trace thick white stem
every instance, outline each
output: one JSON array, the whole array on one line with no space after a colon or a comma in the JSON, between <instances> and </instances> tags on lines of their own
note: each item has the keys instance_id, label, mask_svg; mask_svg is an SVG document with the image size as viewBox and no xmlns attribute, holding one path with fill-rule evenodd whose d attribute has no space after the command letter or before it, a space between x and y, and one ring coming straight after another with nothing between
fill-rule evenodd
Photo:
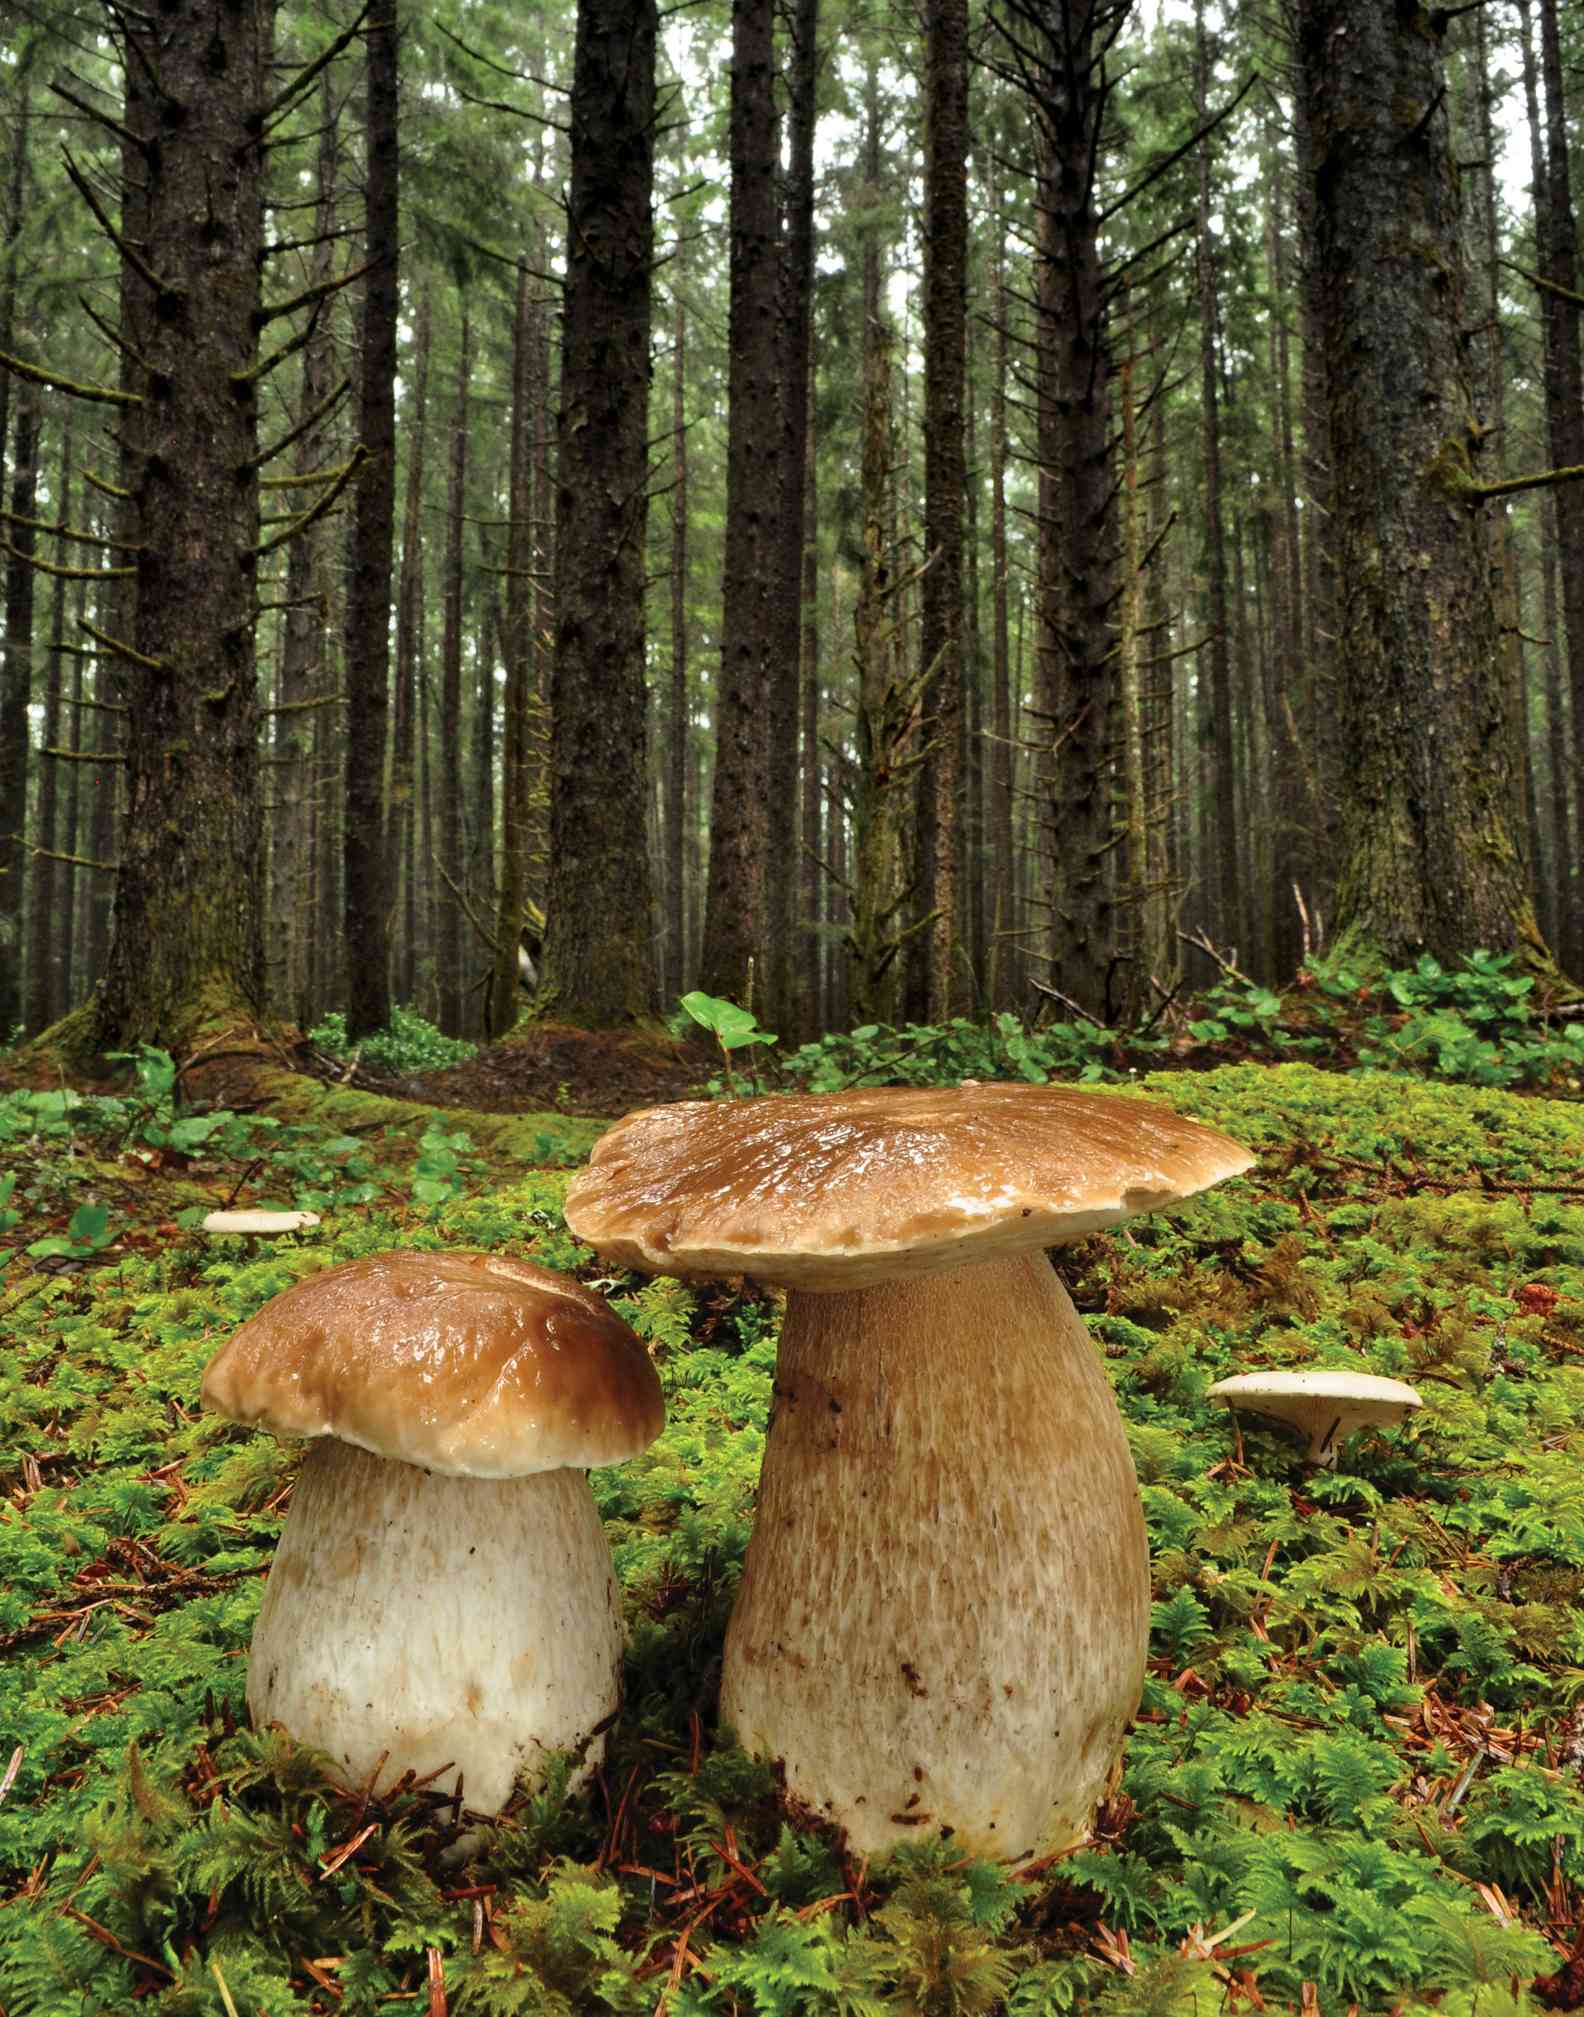
<instances>
[{"instance_id":1,"label":"thick white stem","mask_svg":"<svg viewBox=\"0 0 1584 2017\"><path fill-rule=\"evenodd\" d=\"M443 1477L324 1438L309 1449L271 1572L251 1648L247 1700L255 1723L279 1722L294 1736L331 1753L355 1785L367 1780L385 1751L379 1784L452 1766L436 1784L451 1790L461 1772L465 1805L483 1813L499 1811L519 1775L536 1780L548 1751L587 1747L580 1777L594 1770L604 1746L590 1735L618 1707L621 1640L619 1604L609 1550L584 1471L562 1469L504 1481Z\"/></svg>"},{"instance_id":2,"label":"thick white stem","mask_svg":"<svg viewBox=\"0 0 1584 2017\"><path fill-rule=\"evenodd\" d=\"M965 1849L1012 1858L1065 1846L1081 1835L1103 1790L1142 1687L1149 1620L1149 1563L1139 1493L1122 1423L1094 1347L1043 1252L845 1294L793 1292L782 1328L772 1423L742 1590L727 1638L720 1713L749 1750L782 1763L790 1795L843 1827L857 1852L882 1850L920 1829L950 1826Z\"/></svg>"}]
</instances>

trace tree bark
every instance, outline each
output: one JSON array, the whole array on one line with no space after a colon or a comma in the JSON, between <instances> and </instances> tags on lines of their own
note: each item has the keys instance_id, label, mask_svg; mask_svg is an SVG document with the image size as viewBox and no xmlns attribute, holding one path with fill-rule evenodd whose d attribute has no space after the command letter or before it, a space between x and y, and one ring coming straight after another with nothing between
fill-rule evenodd
<instances>
[{"instance_id":1,"label":"tree bark","mask_svg":"<svg viewBox=\"0 0 1584 2017\"><path fill-rule=\"evenodd\" d=\"M1343 0L1302 0L1299 12L1300 83L1314 140L1314 267L1334 473L1336 547L1341 591L1340 702L1353 763L1337 909L1339 933L1402 965L1424 950L1450 959L1481 946L1544 956L1529 901L1520 844L1508 705L1475 468L1478 440L1462 336L1465 286L1455 165L1449 149L1440 17Z\"/></svg>"},{"instance_id":2,"label":"tree bark","mask_svg":"<svg viewBox=\"0 0 1584 2017\"><path fill-rule=\"evenodd\" d=\"M540 421L534 401L532 282L525 262L518 269L513 332L512 395L504 620L502 628L505 681L501 797L501 864L495 913L495 947L489 991L485 1032L495 1039L513 1028L520 1008L518 953L527 903L529 763L533 695L533 434Z\"/></svg>"},{"instance_id":3,"label":"tree bark","mask_svg":"<svg viewBox=\"0 0 1584 2017\"><path fill-rule=\"evenodd\" d=\"M34 570L35 533L27 523L5 526L9 551L5 572L3 640L0 644L0 1042L7 1042L24 1015L24 898L27 878L28 720L33 681ZM25 381L20 389L11 466L10 508L19 520L33 519L39 474L40 397L37 386Z\"/></svg>"},{"instance_id":4,"label":"tree bark","mask_svg":"<svg viewBox=\"0 0 1584 2017\"><path fill-rule=\"evenodd\" d=\"M944 1021L966 1002L968 991L963 951L962 841L959 802L962 783L964 502L966 483L965 403L967 282L968 0L929 0L926 9L924 307L925 386L924 390L925 570L923 578L921 660L926 679L927 752L923 769L919 911L927 923L927 1017L932 1022Z\"/></svg>"},{"instance_id":5,"label":"tree bark","mask_svg":"<svg viewBox=\"0 0 1584 2017\"><path fill-rule=\"evenodd\" d=\"M551 699L551 834L545 988L558 1015L604 1028L649 1013L655 1000L650 934L650 866L645 841L646 764L644 588L653 231L652 196L657 22L653 0L579 0L571 108L572 140L559 431L556 627Z\"/></svg>"},{"instance_id":6,"label":"tree bark","mask_svg":"<svg viewBox=\"0 0 1584 2017\"><path fill-rule=\"evenodd\" d=\"M721 667L716 714L716 752L701 987L752 1007L764 981L769 712L777 637L773 602L780 503L779 372L782 360L774 113L773 0L732 0L733 42L730 103L731 230L727 480ZM791 790L789 779L774 781L777 791Z\"/></svg>"},{"instance_id":7,"label":"tree bark","mask_svg":"<svg viewBox=\"0 0 1584 2017\"><path fill-rule=\"evenodd\" d=\"M437 938L441 1027L452 1036L463 1035L466 989L463 963L466 942L462 906L468 880L464 855L462 761L463 551L467 454L467 402L470 373L470 320L463 306L448 465L441 664L439 795L440 858L444 884L438 893L439 927Z\"/></svg>"},{"instance_id":8,"label":"tree bark","mask_svg":"<svg viewBox=\"0 0 1584 2017\"><path fill-rule=\"evenodd\" d=\"M66 864L44 854L35 859L29 925L27 1026L36 1032L49 1026L68 1006L72 914L69 902L63 901ZM47 671L43 707L41 748L62 747L67 579L57 575L51 585ZM62 834L59 766L46 759L41 766L36 805L36 836L40 849L73 853L68 834ZM72 524L74 440L73 413L69 403L64 412L56 494L60 523ZM63 537L56 542L57 565L72 564L72 545Z\"/></svg>"},{"instance_id":9,"label":"tree bark","mask_svg":"<svg viewBox=\"0 0 1584 2017\"><path fill-rule=\"evenodd\" d=\"M367 116L365 258L371 269L364 284L360 355L360 439L369 459L359 482L354 520L346 628L346 725L344 867L344 936L347 961L347 1030L355 1039L390 1023L390 877L385 814L385 771L389 710L389 619L395 498L395 394L399 280L398 30L393 9L365 24Z\"/></svg>"},{"instance_id":10,"label":"tree bark","mask_svg":"<svg viewBox=\"0 0 1584 2017\"><path fill-rule=\"evenodd\" d=\"M400 872L402 927L398 937L399 998L410 1003L416 999L419 952L432 946L429 899L432 871L428 852L419 846L418 759L419 691L423 676L425 625L425 572L422 503L427 453L428 387L433 325L427 286L417 296L412 363L412 398L397 601L395 651L396 720L392 772L392 808L397 830L393 837L392 858Z\"/></svg>"},{"instance_id":11,"label":"tree bark","mask_svg":"<svg viewBox=\"0 0 1584 2017\"><path fill-rule=\"evenodd\" d=\"M769 965L767 1007L778 1028L789 1032L800 1011L801 995L792 978L811 957L812 941L796 914L800 849L809 845L809 835L799 833L804 808L798 788L801 646L814 276L814 210L818 0L797 0L791 24L785 238L781 262L782 326L778 553L768 809L766 904Z\"/></svg>"},{"instance_id":12,"label":"tree bark","mask_svg":"<svg viewBox=\"0 0 1584 2017\"><path fill-rule=\"evenodd\" d=\"M257 115L267 96L271 14L258 0L176 0L162 14L121 16L126 68L144 80L130 130L144 135L138 208L150 271L129 281L124 295L141 396L122 427L136 538L134 632L115 647L125 667L127 816L121 837L112 944L93 1023L98 1050L150 1043L176 1048L208 1004L264 1012L263 841L254 650L258 528L256 363L263 250L262 135Z\"/></svg>"},{"instance_id":13,"label":"tree bark","mask_svg":"<svg viewBox=\"0 0 1584 2017\"><path fill-rule=\"evenodd\" d=\"M685 991L688 960L686 905L690 832L688 787L690 726L688 699L688 464L685 415L686 311L679 288L675 301L672 429L673 463L671 538L671 676L667 758L668 850L667 901L667 996L673 999Z\"/></svg>"}]
</instances>

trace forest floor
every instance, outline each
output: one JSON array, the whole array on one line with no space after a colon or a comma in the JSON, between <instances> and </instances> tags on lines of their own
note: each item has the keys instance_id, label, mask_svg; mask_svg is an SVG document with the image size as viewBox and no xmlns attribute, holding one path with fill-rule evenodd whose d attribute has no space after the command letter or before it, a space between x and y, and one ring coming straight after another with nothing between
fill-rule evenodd
<instances>
[{"instance_id":1,"label":"forest floor","mask_svg":"<svg viewBox=\"0 0 1584 2017\"><path fill-rule=\"evenodd\" d=\"M740 1573L772 1391L778 1302L736 1282L693 1289L611 1270L569 1235L559 1209L568 1173L601 1128L575 1111L685 1095L710 1073L710 1056L618 1043L628 1076L599 1078L602 1043L544 1030L454 1070L380 1090L236 1066L251 1112L183 1111L151 1070L115 1096L38 1086L0 1101L0 1519L0 2017L355 2017L414 2009L439 2017L1070 2017L1343 2016L1492 2017L1584 2007L1584 1110L1577 1101L1296 1063L1153 1073L1137 1089L1246 1142L1258 1167L1182 1209L1064 1249L1060 1263L1120 1402L1145 1503L1154 1583L1149 1676L1117 1793L1073 1854L1011 1870L927 1841L871 1868L781 1802L771 1773L732 1748L714 1713L722 1637ZM625 1707L591 1797L524 1796L458 1865L450 1804L409 1788L342 1788L322 1760L246 1723L246 1649L297 1468L293 1450L198 1408L202 1367L235 1326L291 1282L348 1257L418 1247L505 1251L598 1281L648 1343L667 1393L668 1428L644 1457L592 1476L625 1599ZM1312 1472L1280 1431L1233 1423L1205 1394L1213 1379L1259 1364L1357 1366L1413 1381L1426 1405L1403 1431L1354 1437L1336 1473ZM204 1236L203 1210L230 1202L311 1204L323 1225L272 1247Z\"/></svg>"},{"instance_id":2,"label":"forest floor","mask_svg":"<svg viewBox=\"0 0 1584 2017\"><path fill-rule=\"evenodd\" d=\"M557 1112L577 1116L613 1118L634 1108L699 1096L719 1056L707 1043L692 1044L657 1033L590 1032L566 1024L526 1024L508 1039L482 1048L467 1062L440 1070L393 1079L360 1070L348 1082L396 1098L487 1113Z\"/></svg>"}]
</instances>

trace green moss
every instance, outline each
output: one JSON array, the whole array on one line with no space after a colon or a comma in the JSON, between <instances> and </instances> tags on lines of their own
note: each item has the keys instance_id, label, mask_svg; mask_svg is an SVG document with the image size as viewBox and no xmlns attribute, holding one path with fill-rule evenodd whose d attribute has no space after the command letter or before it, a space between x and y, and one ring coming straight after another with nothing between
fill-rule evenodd
<instances>
[{"instance_id":1,"label":"green moss","mask_svg":"<svg viewBox=\"0 0 1584 2017\"><path fill-rule=\"evenodd\" d=\"M743 1557L772 1389L776 1301L618 1275L610 1293L651 1345L668 1394L669 1428L644 1457L593 1478L627 1595L626 1706L596 1798L567 1801L557 1781L487 1831L469 1869L439 1860L450 1817L417 1793L365 1803L310 1754L244 1726L245 1650L295 1460L272 1439L209 1420L193 1405L203 1363L234 1326L301 1273L385 1244L496 1246L612 1280L564 1229L558 1174L476 1177L429 1215L338 1213L316 1241L253 1255L193 1239L67 1275L28 1275L0 1297L0 1762L20 1754L0 1815L0 2000L8 2017L223 2010L289 2012L422 2008L436 1970L453 2013L652 2011L665 1985L673 2017L842 2012L1176 2013L1219 2008L1230 1964L1278 2011L1315 1982L1323 2007L1517 2015L1560 1959L1545 1937L1553 1891L1584 1888L1584 1801L1570 1764L1584 1658L1584 1113L1578 1106L1379 1073L1344 1078L1293 1064L1152 1077L1138 1091L1223 1127L1260 1153L1252 1173L1183 1208L1068 1249L1061 1261L1118 1393L1143 1487L1155 1578L1150 1681L1098 1839L1049 1869L1012 1874L926 1842L866 1872L780 1807L772 1774L715 1742L712 1715L722 1636ZM1254 1363L1354 1363L1413 1379L1427 1405L1402 1432L1353 1438L1336 1475L1306 1472L1291 1439L1205 1402L1213 1379ZM310 1100L321 1120L423 1130L430 1113L334 1092ZM1473 1885L1499 1886L1515 1917L1495 1917ZM490 1130L497 1170L522 1150Z\"/></svg>"}]
</instances>

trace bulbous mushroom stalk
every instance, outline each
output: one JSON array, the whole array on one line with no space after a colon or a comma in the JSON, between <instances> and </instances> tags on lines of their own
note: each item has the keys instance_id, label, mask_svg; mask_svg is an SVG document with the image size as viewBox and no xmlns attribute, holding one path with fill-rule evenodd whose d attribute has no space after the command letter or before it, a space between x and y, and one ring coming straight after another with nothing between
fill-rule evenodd
<instances>
[{"instance_id":1,"label":"bulbous mushroom stalk","mask_svg":"<svg viewBox=\"0 0 1584 2017\"><path fill-rule=\"evenodd\" d=\"M383 1755L391 1778L440 1772L474 1812L498 1812L520 1776L536 1783L549 1751L581 1751L580 1779L595 1769L619 1698L621 1627L613 1566L585 1469L638 1454L664 1425L659 1382L642 1343L593 1290L525 1261L498 1255L406 1252L357 1259L306 1278L267 1303L210 1362L201 1391L208 1408L287 1436L315 1438L292 1499L251 1646L247 1699L256 1724L274 1721L335 1757L353 1784L369 1783Z\"/></svg>"},{"instance_id":2,"label":"bulbous mushroom stalk","mask_svg":"<svg viewBox=\"0 0 1584 2017\"><path fill-rule=\"evenodd\" d=\"M1010 1857L1067 1846L1085 1827L1140 1693L1147 1639L1149 1583L1143 1519L1124 1430L1096 1353L1042 1250L1247 1169L1252 1158L1225 1137L1144 1102L1038 1086L967 1085L659 1107L630 1115L604 1136L566 1196L567 1224L611 1261L692 1279L739 1273L788 1287L758 1514L723 1666L721 1713L750 1750L781 1763L790 1795L839 1824L860 1853L892 1846L918 1828L950 1827L964 1850Z\"/></svg>"},{"instance_id":3,"label":"bulbous mushroom stalk","mask_svg":"<svg viewBox=\"0 0 1584 2017\"><path fill-rule=\"evenodd\" d=\"M843 1826L860 1854L891 1846L904 1830L950 1824L965 1851L1013 1857L1080 1835L1105 1785L1142 1686L1150 1599L1148 1544L1120 1414L1083 1325L1043 1252L845 1293L791 1292L780 1339L773 1428L765 1454L756 1524L726 1646L720 1713L748 1750L782 1760L789 1792Z\"/></svg>"}]
</instances>

